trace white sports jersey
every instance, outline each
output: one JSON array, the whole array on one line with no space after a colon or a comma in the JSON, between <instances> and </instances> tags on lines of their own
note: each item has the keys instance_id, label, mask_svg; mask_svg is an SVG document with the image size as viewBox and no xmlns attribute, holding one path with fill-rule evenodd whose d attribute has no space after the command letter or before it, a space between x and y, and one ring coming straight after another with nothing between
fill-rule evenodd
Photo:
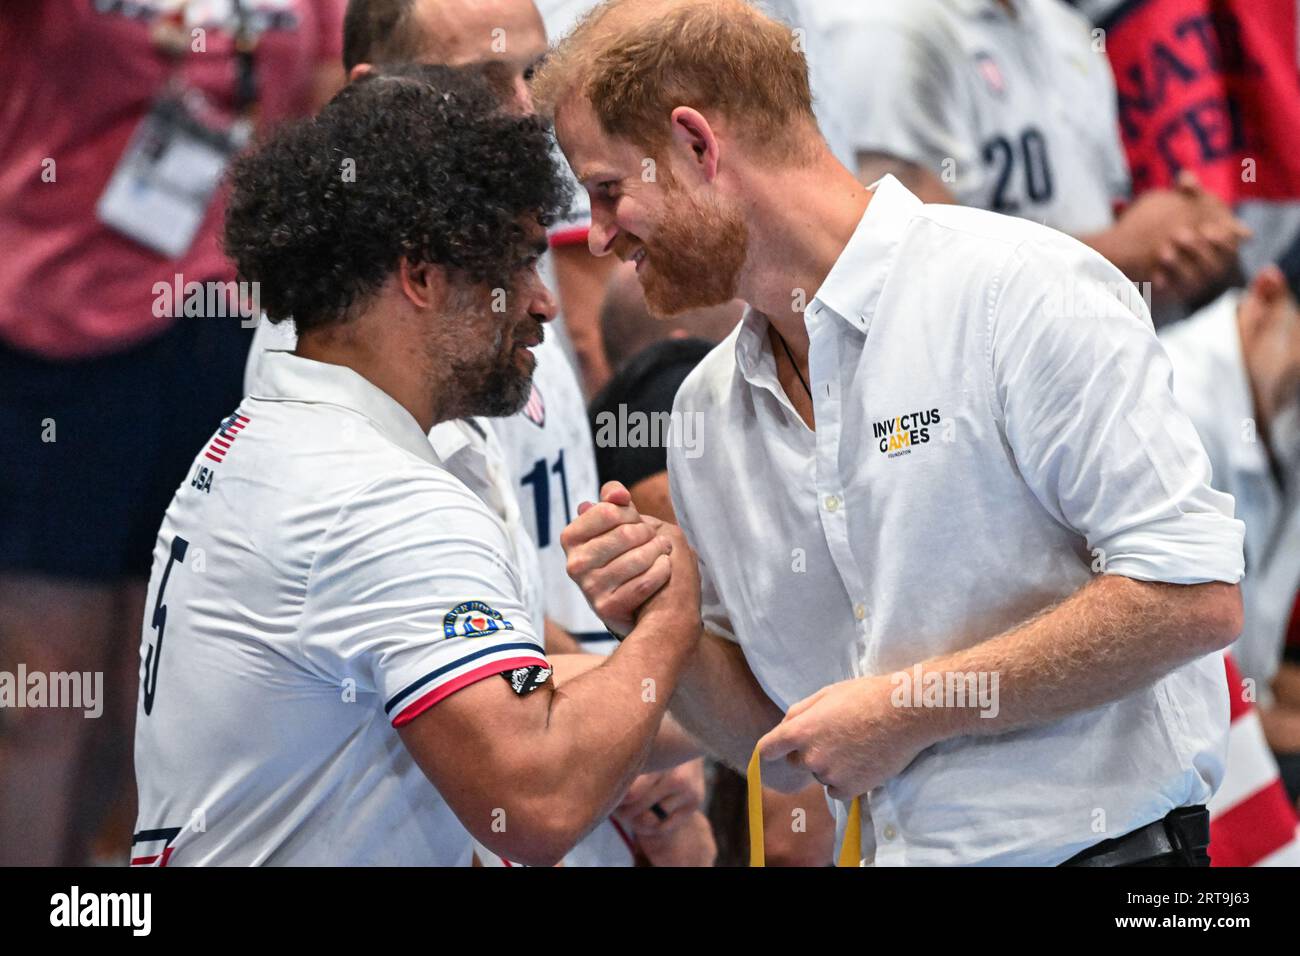
<instances>
[{"instance_id":1,"label":"white sports jersey","mask_svg":"<svg viewBox=\"0 0 1300 956\"><path fill-rule=\"evenodd\" d=\"M261 384L220 427L169 505L156 543L143 636L135 753L140 809L132 857L135 864L457 865L470 861L470 837L393 731L470 682L506 675L521 691L543 679L549 666L526 608L506 529L480 498L442 466L427 436L404 408L352 370L274 351L263 356Z\"/></svg>"},{"instance_id":2,"label":"white sports jersey","mask_svg":"<svg viewBox=\"0 0 1300 956\"><path fill-rule=\"evenodd\" d=\"M1060 0L1015 0L1015 16L993 0L814 0L801 4L799 16L809 24L808 51L813 73L819 119L839 158L855 171L859 153L879 152L918 164L938 175L960 203L1028 218L1074 235L1097 233L1112 225L1114 203L1128 193L1128 173L1118 126L1114 81L1104 50L1094 49L1089 22Z\"/></svg>"},{"instance_id":3,"label":"white sports jersey","mask_svg":"<svg viewBox=\"0 0 1300 956\"><path fill-rule=\"evenodd\" d=\"M587 651L609 654L615 643L566 571L566 557L559 541L561 530L574 518L580 501L598 501L599 485L592 438L583 397L576 376L561 345L548 328L544 342L534 350L537 362L530 397L523 411L514 416L489 420L496 432L514 478L514 485L524 523L538 548L542 579L546 589L546 615L581 641Z\"/></svg>"}]
</instances>

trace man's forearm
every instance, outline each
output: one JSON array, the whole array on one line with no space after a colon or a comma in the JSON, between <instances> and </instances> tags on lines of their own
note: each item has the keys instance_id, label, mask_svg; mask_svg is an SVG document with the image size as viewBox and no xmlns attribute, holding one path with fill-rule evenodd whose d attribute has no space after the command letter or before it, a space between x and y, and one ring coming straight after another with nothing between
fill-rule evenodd
<instances>
[{"instance_id":1,"label":"man's forearm","mask_svg":"<svg viewBox=\"0 0 1300 956\"><path fill-rule=\"evenodd\" d=\"M706 749L674 719L671 713L664 713L642 772L662 771L700 757ZM606 656L586 653L547 654L554 669L554 680L558 688L599 666L607 660Z\"/></svg>"},{"instance_id":2,"label":"man's forearm","mask_svg":"<svg viewBox=\"0 0 1300 956\"><path fill-rule=\"evenodd\" d=\"M656 772L670 769L705 755L707 750L696 737L687 731L675 717L671 711L672 704L670 700L669 710L665 713L644 767L644 772Z\"/></svg>"},{"instance_id":3,"label":"man's forearm","mask_svg":"<svg viewBox=\"0 0 1300 956\"><path fill-rule=\"evenodd\" d=\"M996 734L1051 721L1117 700L1153 683L1181 665L1227 646L1241 628L1240 596L1235 585L1216 583L1183 586L1139 581L1108 574L1093 581L1065 601L1017 628L970 648L921 663L922 674L957 675L997 675L996 716L983 717L980 707L914 708L916 719L931 722L932 738L936 741L956 736Z\"/></svg>"},{"instance_id":4,"label":"man's forearm","mask_svg":"<svg viewBox=\"0 0 1300 956\"><path fill-rule=\"evenodd\" d=\"M549 773L539 790L564 791L564 802L582 813L584 828L608 814L646 761L665 710L690 656L691 645L673 632L682 626L677 618L662 616L644 618L611 656L594 663L586 655L556 659L558 681L548 710L544 746Z\"/></svg>"},{"instance_id":5,"label":"man's forearm","mask_svg":"<svg viewBox=\"0 0 1300 956\"><path fill-rule=\"evenodd\" d=\"M706 631L671 703L672 715L713 755L739 772L745 771L757 740L781 721L784 713L764 692L749 668L739 646ZM798 788L809 783L807 775L791 768L765 766L765 782L782 789Z\"/></svg>"}]
</instances>

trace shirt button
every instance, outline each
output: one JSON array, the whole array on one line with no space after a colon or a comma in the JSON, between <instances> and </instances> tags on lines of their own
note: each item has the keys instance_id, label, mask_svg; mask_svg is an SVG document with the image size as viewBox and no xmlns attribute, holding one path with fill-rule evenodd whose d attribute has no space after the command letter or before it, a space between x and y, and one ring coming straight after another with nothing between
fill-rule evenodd
<instances>
[{"instance_id":1,"label":"shirt button","mask_svg":"<svg viewBox=\"0 0 1300 956\"><path fill-rule=\"evenodd\" d=\"M883 838L887 841L893 841L897 836L897 829L891 824L885 826L882 831Z\"/></svg>"},{"instance_id":2,"label":"shirt button","mask_svg":"<svg viewBox=\"0 0 1300 956\"><path fill-rule=\"evenodd\" d=\"M840 505L841 501L839 497L835 495L830 495L825 498L824 504L827 511L831 512L835 512Z\"/></svg>"},{"instance_id":3,"label":"shirt button","mask_svg":"<svg viewBox=\"0 0 1300 956\"><path fill-rule=\"evenodd\" d=\"M854 605L853 611L855 618L859 621L865 620L866 615L866 610L864 605L860 603Z\"/></svg>"}]
</instances>

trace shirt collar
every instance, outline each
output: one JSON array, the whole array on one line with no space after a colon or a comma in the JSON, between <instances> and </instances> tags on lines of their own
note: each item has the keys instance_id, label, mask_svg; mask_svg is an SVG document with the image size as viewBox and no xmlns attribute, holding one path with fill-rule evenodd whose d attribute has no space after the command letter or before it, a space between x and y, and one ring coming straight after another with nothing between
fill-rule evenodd
<instances>
[{"instance_id":1,"label":"shirt collar","mask_svg":"<svg viewBox=\"0 0 1300 956\"><path fill-rule=\"evenodd\" d=\"M811 307L827 307L862 333L867 333L881 291L892 266L896 248L908 223L922 207L921 201L890 174L871 185L873 197L854 232L815 296Z\"/></svg>"},{"instance_id":2,"label":"shirt collar","mask_svg":"<svg viewBox=\"0 0 1300 956\"><path fill-rule=\"evenodd\" d=\"M333 405L353 411L369 420L390 441L433 465L440 463L428 438L414 417L393 398L353 370L344 366L319 362L301 357L289 351L269 350L262 356L262 372L251 399Z\"/></svg>"},{"instance_id":3,"label":"shirt collar","mask_svg":"<svg viewBox=\"0 0 1300 956\"><path fill-rule=\"evenodd\" d=\"M480 423L472 419L468 420L455 419L437 424L427 435L437 457L445 464L464 452L468 452L467 457L477 460L485 458L482 447L475 444L474 433L481 439L485 438L485 431Z\"/></svg>"},{"instance_id":4,"label":"shirt collar","mask_svg":"<svg viewBox=\"0 0 1300 956\"><path fill-rule=\"evenodd\" d=\"M814 314L829 310L863 334L867 332L881 291L892 266L894 254L907 224L924 204L892 175L887 175L870 186L873 196L855 230L807 308ZM775 366L766 347L768 319L750 306L745 312L736 340L736 359L741 372L752 381L768 363L774 376Z\"/></svg>"},{"instance_id":5,"label":"shirt collar","mask_svg":"<svg viewBox=\"0 0 1300 956\"><path fill-rule=\"evenodd\" d=\"M503 456L485 419L477 418L447 420L436 425L427 436L439 464L468 487L504 521L509 523L517 519L517 504L506 491L510 486L498 466Z\"/></svg>"}]
</instances>

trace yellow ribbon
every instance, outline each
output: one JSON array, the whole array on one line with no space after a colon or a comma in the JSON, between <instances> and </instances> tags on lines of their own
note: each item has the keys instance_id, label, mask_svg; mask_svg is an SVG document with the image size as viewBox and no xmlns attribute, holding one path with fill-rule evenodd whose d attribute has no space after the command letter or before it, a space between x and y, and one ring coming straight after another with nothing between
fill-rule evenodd
<instances>
[{"instance_id":1,"label":"yellow ribbon","mask_svg":"<svg viewBox=\"0 0 1300 956\"><path fill-rule=\"evenodd\" d=\"M750 867L765 867L761 769L759 751L755 748L748 766L747 777L750 850ZM844 837L837 860L837 867L860 867L861 825L861 814L860 797L855 797L851 803Z\"/></svg>"}]
</instances>

